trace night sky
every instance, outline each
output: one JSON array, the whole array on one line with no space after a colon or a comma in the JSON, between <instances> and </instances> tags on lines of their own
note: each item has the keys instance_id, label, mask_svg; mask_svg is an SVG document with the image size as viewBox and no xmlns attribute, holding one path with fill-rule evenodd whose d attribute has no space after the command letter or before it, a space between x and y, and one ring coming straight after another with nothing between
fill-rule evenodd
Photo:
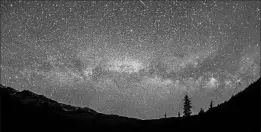
<instances>
[{"instance_id":1,"label":"night sky","mask_svg":"<svg viewBox=\"0 0 261 132\"><path fill-rule=\"evenodd\" d=\"M209 103L212 99L215 105L227 100L233 95L242 90L260 76L260 1L249 1L245 2L239 1L205 1L143 1L73 1L69 2L63 1L6 1L1 3L1 84L13 87L19 90L28 89L38 94L42 94L59 102L77 106L85 106L106 114L114 114L144 119L163 118L165 111L168 117L177 115L178 111L182 113L184 95L188 94L192 101L193 113L197 113L200 108L208 109Z\"/></svg>"}]
</instances>

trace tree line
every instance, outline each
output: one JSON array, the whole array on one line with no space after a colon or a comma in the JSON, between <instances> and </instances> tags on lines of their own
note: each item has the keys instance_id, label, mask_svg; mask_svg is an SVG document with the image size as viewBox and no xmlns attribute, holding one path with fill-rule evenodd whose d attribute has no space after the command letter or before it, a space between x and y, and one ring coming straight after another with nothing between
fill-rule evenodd
<instances>
[{"instance_id":1,"label":"tree line","mask_svg":"<svg viewBox=\"0 0 261 132\"><path fill-rule=\"evenodd\" d=\"M183 101L184 101L183 106L183 116L186 117L191 116L192 112L191 110L192 108L191 101L188 95L185 95ZM205 112L203 108L201 108L198 114L199 115L203 114ZM209 110L213 108L213 101L211 101L209 106ZM178 117L181 117L181 113L179 111L178 113ZM164 116L164 118L167 118L167 115L165 111Z\"/></svg>"}]
</instances>

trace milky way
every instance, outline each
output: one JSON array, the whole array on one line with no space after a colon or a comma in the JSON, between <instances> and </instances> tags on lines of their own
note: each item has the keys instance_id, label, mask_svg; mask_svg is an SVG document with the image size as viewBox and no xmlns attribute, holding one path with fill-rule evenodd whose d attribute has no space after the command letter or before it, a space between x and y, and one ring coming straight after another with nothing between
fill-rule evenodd
<instances>
[{"instance_id":1,"label":"milky way","mask_svg":"<svg viewBox=\"0 0 261 132\"><path fill-rule=\"evenodd\" d=\"M114 114L145 119L152 118L161 118L166 111L168 116L175 116L182 111L182 100L185 94L188 94L192 101L194 114L201 108L207 108L211 99L216 104L223 102L261 76L260 75L260 2L251 1L247 2L233 1L228 2L180 1L143 1L76 1L72 2L60 1L20 1L12 2L6 1L1 3L1 84L20 89L27 89L64 103L80 106L86 106L107 114Z\"/></svg>"}]
</instances>

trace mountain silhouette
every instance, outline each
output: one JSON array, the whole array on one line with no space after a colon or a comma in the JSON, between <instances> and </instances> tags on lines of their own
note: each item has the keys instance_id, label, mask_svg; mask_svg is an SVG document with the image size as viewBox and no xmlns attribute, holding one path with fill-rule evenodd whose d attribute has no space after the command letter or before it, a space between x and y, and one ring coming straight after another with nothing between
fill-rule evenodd
<instances>
[{"instance_id":1,"label":"mountain silhouette","mask_svg":"<svg viewBox=\"0 0 261 132\"><path fill-rule=\"evenodd\" d=\"M202 131L247 131L252 132L261 130L260 125L260 78L258 80L245 89L234 96L229 100L203 113L186 117L175 117L158 119L148 120L143 120L115 115L108 115L100 113L86 107L79 107L63 104L47 98L45 96L36 94L27 90L19 91L12 88L1 85L0 91L1 107L1 131L28 131L68 131L77 132L75 131L110 130L130 131L137 130L143 131L156 130L164 131L167 130L174 130L189 131L193 130Z\"/></svg>"}]
</instances>

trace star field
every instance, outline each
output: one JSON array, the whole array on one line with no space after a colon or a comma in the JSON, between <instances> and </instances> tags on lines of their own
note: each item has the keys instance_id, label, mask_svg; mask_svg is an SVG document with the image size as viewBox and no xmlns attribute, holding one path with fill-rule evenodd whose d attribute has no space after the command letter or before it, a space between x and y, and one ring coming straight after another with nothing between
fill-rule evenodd
<instances>
[{"instance_id":1,"label":"star field","mask_svg":"<svg viewBox=\"0 0 261 132\"><path fill-rule=\"evenodd\" d=\"M130 1L25 1L5 1L1 3L1 83L19 89L28 89L61 102L82 106L87 106L101 112L145 119L150 118L160 118L166 111L169 116L175 116L180 111L184 94L188 94L192 99L193 109L195 113L201 108L207 108L211 99L216 104L224 101L260 77L260 2L254 1L243 2L238 1Z\"/></svg>"}]
</instances>

